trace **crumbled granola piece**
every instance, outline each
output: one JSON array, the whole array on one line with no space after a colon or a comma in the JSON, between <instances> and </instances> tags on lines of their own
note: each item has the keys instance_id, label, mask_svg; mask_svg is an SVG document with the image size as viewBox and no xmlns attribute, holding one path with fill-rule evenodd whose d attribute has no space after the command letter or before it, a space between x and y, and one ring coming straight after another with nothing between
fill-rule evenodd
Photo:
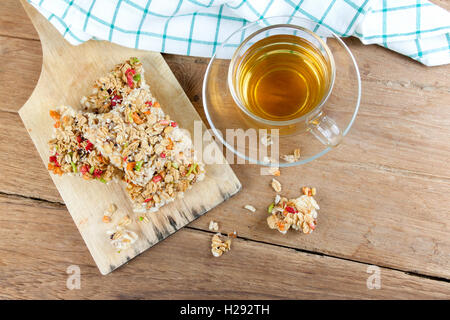
<instances>
[{"instance_id":1,"label":"crumbled granola piece","mask_svg":"<svg viewBox=\"0 0 450 320\"><path fill-rule=\"evenodd\" d=\"M280 191L281 193L281 183L277 180L273 178L271 184L271 185L275 192L279 193Z\"/></svg>"},{"instance_id":2,"label":"crumbled granola piece","mask_svg":"<svg viewBox=\"0 0 450 320\"><path fill-rule=\"evenodd\" d=\"M270 167L269 169L269 173L274 176L280 176L281 174L281 173L278 167Z\"/></svg>"},{"instance_id":3,"label":"crumbled granola piece","mask_svg":"<svg viewBox=\"0 0 450 320\"><path fill-rule=\"evenodd\" d=\"M216 233L219 229L218 223L214 221L211 220L209 224L209 230L214 231L216 231Z\"/></svg>"},{"instance_id":4,"label":"crumbled granola piece","mask_svg":"<svg viewBox=\"0 0 450 320\"><path fill-rule=\"evenodd\" d=\"M296 161L294 155L290 154L288 155L284 155L283 154L282 159L285 161L289 163L292 163Z\"/></svg>"},{"instance_id":5,"label":"crumbled granola piece","mask_svg":"<svg viewBox=\"0 0 450 320\"><path fill-rule=\"evenodd\" d=\"M104 215L102 219L103 222L106 223L110 223L112 220L110 216Z\"/></svg>"},{"instance_id":6,"label":"crumbled granola piece","mask_svg":"<svg viewBox=\"0 0 450 320\"><path fill-rule=\"evenodd\" d=\"M129 216L127 215L125 216L119 221L118 226L123 227L124 227L131 224L131 220Z\"/></svg>"},{"instance_id":7,"label":"crumbled granola piece","mask_svg":"<svg viewBox=\"0 0 450 320\"><path fill-rule=\"evenodd\" d=\"M313 188L307 187L302 187L302 191L303 195L314 196L316 195L316 188L312 187Z\"/></svg>"},{"instance_id":8,"label":"crumbled granola piece","mask_svg":"<svg viewBox=\"0 0 450 320\"><path fill-rule=\"evenodd\" d=\"M111 243L116 249L121 250L130 248L132 244L133 244L137 241L138 237L138 235L134 232L130 230L128 230L120 226L116 226L113 230L109 230L107 233L110 237Z\"/></svg>"},{"instance_id":9,"label":"crumbled granola piece","mask_svg":"<svg viewBox=\"0 0 450 320\"><path fill-rule=\"evenodd\" d=\"M267 135L265 135L260 138L261 144L265 145L263 146L268 146L273 144L273 140L272 140L271 136Z\"/></svg>"},{"instance_id":10,"label":"crumbled granola piece","mask_svg":"<svg viewBox=\"0 0 450 320\"><path fill-rule=\"evenodd\" d=\"M256 213L256 208L251 205L248 205L248 204L244 206L244 208L254 213L255 211Z\"/></svg>"},{"instance_id":11,"label":"crumbled granola piece","mask_svg":"<svg viewBox=\"0 0 450 320\"><path fill-rule=\"evenodd\" d=\"M113 214L117 211L117 205L113 203L111 203L108 208L108 212L112 215Z\"/></svg>"},{"instance_id":12,"label":"crumbled granola piece","mask_svg":"<svg viewBox=\"0 0 450 320\"><path fill-rule=\"evenodd\" d=\"M231 239L223 240L221 235L222 234L218 233L214 235L213 234L211 245L211 251L214 257L219 257L225 252L229 251L231 248Z\"/></svg>"},{"instance_id":13,"label":"crumbled granola piece","mask_svg":"<svg viewBox=\"0 0 450 320\"><path fill-rule=\"evenodd\" d=\"M267 219L268 226L272 229L276 229L280 232L284 234L291 228L295 230L299 230L305 233L311 233L316 227L319 207L312 195L311 190L304 190L308 193L294 199L288 199L284 197L277 199L269 206L268 211L270 215Z\"/></svg>"},{"instance_id":14,"label":"crumbled granola piece","mask_svg":"<svg viewBox=\"0 0 450 320\"><path fill-rule=\"evenodd\" d=\"M298 161L300 158L300 148L299 150L298 148L294 150L294 154L293 154L296 161Z\"/></svg>"},{"instance_id":15,"label":"crumbled granola piece","mask_svg":"<svg viewBox=\"0 0 450 320\"><path fill-rule=\"evenodd\" d=\"M274 203L275 205L279 203L281 199L281 197L278 193L275 197Z\"/></svg>"},{"instance_id":16,"label":"crumbled granola piece","mask_svg":"<svg viewBox=\"0 0 450 320\"><path fill-rule=\"evenodd\" d=\"M230 233L228 233L228 237L231 238L237 238L237 233L238 232L234 231Z\"/></svg>"},{"instance_id":17,"label":"crumbled granola piece","mask_svg":"<svg viewBox=\"0 0 450 320\"><path fill-rule=\"evenodd\" d=\"M293 151L293 154L283 155L282 158L285 161L289 163L292 163L296 161L300 160L300 148L299 150L298 148Z\"/></svg>"}]
</instances>

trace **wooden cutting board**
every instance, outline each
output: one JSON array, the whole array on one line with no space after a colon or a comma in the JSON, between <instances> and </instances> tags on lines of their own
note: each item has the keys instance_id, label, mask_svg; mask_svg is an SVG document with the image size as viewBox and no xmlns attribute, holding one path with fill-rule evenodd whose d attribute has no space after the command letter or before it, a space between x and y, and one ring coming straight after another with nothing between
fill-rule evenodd
<instances>
[{"instance_id":1,"label":"wooden cutting board","mask_svg":"<svg viewBox=\"0 0 450 320\"><path fill-rule=\"evenodd\" d=\"M72 46L66 42L53 26L30 5L25 0L21 0L23 5L39 34L43 51L43 65L39 81L33 93L19 113L43 161L47 165L49 154L47 142L51 138L53 121L49 116L49 110L61 105L69 105L75 108L79 107L80 97L89 93L95 80L113 68L117 64L132 56L137 56L142 62L146 72L145 78L162 107L183 128L187 129L193 134L194 120L201 120L160 53L142 51L126 48L106 42L90 41L79 46ZM177 200L161 208L157 213L147 214L150 223L137 222L128 228L138 233L139 238L132 248L118 252L112 246L106 233L119 219L127 214L133 219L137 220L137 215L132 212L131 203L126 194L122 183L103 184L97 181L86 181L78 177L50 175L54 182L102 275L107 274L170 235L235 194L241 189L241 184L228 164L206 165L206 178L185 193L185 197ZM103 212L114 202L119 208L113 216L113 223L102 223Z\"/></svg>"}]
</instances>

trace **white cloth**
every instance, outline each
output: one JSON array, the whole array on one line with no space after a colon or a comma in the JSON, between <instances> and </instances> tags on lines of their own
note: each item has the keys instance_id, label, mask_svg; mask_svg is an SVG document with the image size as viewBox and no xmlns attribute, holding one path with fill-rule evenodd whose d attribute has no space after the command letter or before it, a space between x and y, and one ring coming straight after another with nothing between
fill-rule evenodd
<instances>
[{"instance_id":1,"label":"white cloth","mask_svg":"<svg viewBox=\"0 0 450 320\"><path fill-rule=\"evenodd\" d=\"M214 53L218 45L233 32L249 22L265 17L284 15L306 17L327 27L340 36L356 36L365 44L378 44L412 58L430 66L450 63L450 13L426 0L27 0L34 6L59 30L70 43L76 45L93 38L110 41L129 47L178 54L210 57Z\"/></svg>"}]
</instances>

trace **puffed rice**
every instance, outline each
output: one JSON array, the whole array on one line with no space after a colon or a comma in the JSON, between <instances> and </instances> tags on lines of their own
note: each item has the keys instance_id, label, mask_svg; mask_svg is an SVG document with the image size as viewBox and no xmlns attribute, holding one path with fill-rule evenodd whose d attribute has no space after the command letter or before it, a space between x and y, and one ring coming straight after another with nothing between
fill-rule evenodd
<instances>
[{"instance_id":1,"label":"puffed rice","mask_svg":"<svg viewBox=\"0 0 450 320\"><path fill-rule=\"evenodd\" d=\"M275 192L279 193L280 191L281 193L281 183L277 180L273 178L271 184L271 185Z\"/></svg>"},{"instance_id":2,"label":"puffed rice","mask_svg":"<svg viewBox=\"0 0 450 320\"><path fill-rule=\"evenodd\" d=\"M218 223L214 221L211 220L209 224L209 230L214 231L216 231L216 233L219 229Z\"/></svg>"},{"instance_id":3,"label":"puffed rice","mask_svg":"<svg viewBox=\"0 0 450 320\"><path fill-rule=\"evenodd\" d=\"M248 205L248 204L244 206L244 208L252 212L256 212L256 208L251 205Z\"/></svg>"},{"instance_id":4,"label":"puffed rice","mask_svg":"<svg viewBox=\"0 0 450 320\"><path fill-rule=\"evenodd\" d=\"M213 235L211 242L211 251L214 257L220 257L223 253L228 251L231 250L231 239L223 240L221 234L217 233Z\"/></svg>"}]
</instances>

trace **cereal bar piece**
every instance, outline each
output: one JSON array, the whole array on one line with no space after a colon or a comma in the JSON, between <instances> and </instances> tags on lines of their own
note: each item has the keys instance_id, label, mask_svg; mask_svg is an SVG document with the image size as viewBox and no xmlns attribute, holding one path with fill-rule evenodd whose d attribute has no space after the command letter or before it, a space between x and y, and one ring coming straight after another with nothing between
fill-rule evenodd
<instances>
[{"instance_id":1,"label":"cereal bar piece","mask_svg":"<svg viewBox=\"0 0 450 320\"><path fill-rule=\"evenodd\" d=\"M108 113L98 114L89 114L89 127L85 134L101 152L110 158L112 164L124 171L124 177L128 184L127 191L134 204L135 211L139 212L154 211L165 204L174 200L177 195L181 195L197 181L203 180L204 174L204 165L196 159L192 144L189 135L179 128L176 122L172 121L164 113L155 99L148 90L140 88L133 91L121 105L116 107Z\"/></svg>"},{"instance_id":2,"label":"cereal bar piece","mask_svg":"<svg viewBox=\"0 0 450 320\"><path fill-rule=\"evenodd\" d=\"M111 111L116 106L122 104L123 100L136 88L148 88L143 75L144 71L142 67L142 63L137 58L133 57L121 64L116 65L114 69L105 76L95 81L92 92L89 96L82 96L81 103L85 111L96 113L103 113Z\"/></svg>"},{"instance_id":3,"label":"cereal bar piece","mask_svg":"<svg viewBox=\"0 0 450 320\"><path fill-rule=\"evenodd\" d=\"M49 142L50 154L48 166L48 170L58 175L67 174L77 175L87 180L93 179L97 179L103 182L107 182L115 178L119 179L123 176L122 172L109 163L109 159L101 154L88 139L86 139L82 133L87 123L86 117L69 107L62 107L57 110L50 110L50 116L55 120L53 137Z\"/></svg>"}]
</instances>

